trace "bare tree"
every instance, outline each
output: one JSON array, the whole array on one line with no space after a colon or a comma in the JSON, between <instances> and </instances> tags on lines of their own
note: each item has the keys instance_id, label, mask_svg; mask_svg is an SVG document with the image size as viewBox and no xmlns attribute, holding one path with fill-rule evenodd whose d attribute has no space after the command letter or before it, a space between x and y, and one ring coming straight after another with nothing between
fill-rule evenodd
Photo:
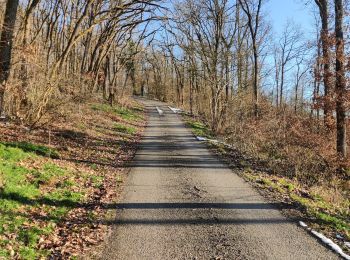
<instances>
[{"instance_id":1,"label":"bare tree","mask_svg":"<svg viewBox=\"0 0 350 260\"><path fill-rule=\"evenodd\" d=\"M295 78L294 89L295 93L294 100L294 110L296 114L298 109L299 93L300 89L300 85L304 77L307 73L309 70L308 66L304 64L305 62L305 53L303 53L298 57L296 59L296 67ZM300 99L304 98L303 97L301 94Z\"/></svg>"},{"instance_id":2,"label":"bare tree","mask_svg":"<svg viewBox=\"0 0 350 260\"><path fill-rule=\"evenodd\" d=\"M4 98L6 83L9 77L11 65L11 59L13 38L14 28L16 21L17 11L19 3L19 0L7 0L5 14L1 33L0 46L0 85L1 83L0 90L0 114L3 112Z\"/></svg>"},{"instance_id":3,"label":"bare tree","mask_svg":"<svg viewBox=\"0 0 350 260\"><path fill-rule=\"evenodd\" d=\"M347 153L346 134L346 110L345 106L346 98L346 86L345 71L344 62L345 58L344 45L343 19L344 13L344 8L342 0L334 0L335 10L335 26L336 48L336 106L337 128L337 151L342 157L346 157Z\"/></svg>"},{"instance_id":4,"label":"bare tree","mask_svg":"<svg viewBox=\"0 0 350 260\"><path fill-rule=\"evenodd\" d=\"M260 15L262 4L262 0L255 1L243 0L239 0L240 6L241 4L242 9L246 15L248 20L248 25L252 42L254 62L254 74L253 81L254 109L254 113L255 117L258 117L258 94L259 84L258 80L259 70L259 53L257 41L257 35L259 30L260 20Z\"/></svg>"},{"instance_id":5,"label":"bare tree","mask_svg":"<svg viewBox=\"0 0 350 260\"><path fill-rule=\"evenodd\" d=\"M330 48L329 23L329 5L328 0L315 0L319 10L319 14L321 19L321 33L322 51L323 55L322 59L323 69L323 73L324 95L325 95L324 102L324 122L327 128L331 128L332 123L333 119L332 112L332 105L331 105L333 97L333 92L331 80L331 67Z\"/></svg>"},{"instance_id":6,"label":"bare tree","mask_svg":"<svg viewBox=\"0 0 350 260\"><path fill-rule=\"evenodd\" d=\"M279 85L279 106L282 106L283 102L284 91L284 87L286 79L286 73L294 68L295 64L293 61L302 54L302 49L304 48L302 44L302 35L299 29L294 25L290 21L286 25L278 44L280 60L279 64L280 66L279 72L280 76Z\"/></svg>"},{"instance_id":7,"label":"bare tree","mask_svg":"<svg viewBox=\"0 0 350 260\"><path fill-rule=\"evenodd\" d=\"M173 32L178 45L185 52L185 56L189 57L192 69L195 67L202 72L196 74L196 78L200 74L203 81L203 87L208 87L209 93L210 120L210 125L215 133L223 123L225 108L230 87L228 82L230 77L231 51L234 41L234 36L236 32L236 28L231 28L229 17L236 15L230 10L234 10L227 0L221 0L199 1L193 0L177 5L177 18L176 29L180 32L180 37ZM198 66L193 65L197 57L200 61ZM190 84L190 94L192 89L193 85ZM197 85L198 81L194 85Z\"/></svg>"}]
</instances>

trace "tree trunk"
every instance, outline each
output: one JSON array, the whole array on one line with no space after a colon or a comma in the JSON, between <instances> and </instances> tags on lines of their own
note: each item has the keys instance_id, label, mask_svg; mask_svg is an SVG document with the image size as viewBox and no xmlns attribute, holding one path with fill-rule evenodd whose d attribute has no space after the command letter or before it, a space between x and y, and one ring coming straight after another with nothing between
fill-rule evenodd
<instances>
[{"instance_id":1,"label":"tree trunk","mask_svg":"<svg viewBox=\"0 0 350 260\"><path fill-rule=\"evenodd\" d=\"M28 36L28 28L29 18L32 13L35 9L38 4L39 4L40 0L33 0L26 10L24 19L23 24L23 34L22 45L23 51L21 59L22 60L20 78L22 81L22 89L20 90L19 97L19 110L21 111L25 109L25 108L28 104L27 96L28 80L28 69L26 56L25 51L27 47L28 43L27 44ZM19 112L18 110L17 113Z\"/></svg>"},{"instance_id":2,"label":"tree trunk","mask_svg":"<svg viewBox=\"0 0 350 260\"><path fill-rule=\"evenodd\" d=\"M324 73L323 77L325 101L324 102L324 123L327 128L331 128L333 119L332 112L332 106L331 106L333 95L333 91L331 85L331 76L330 55L329 51L330 45L329 39L328 10L328 0L314 0L318 6L322 24L321 37L323 57L323 67Z\"/></svg>"},{"instance_id":3,"label":"tree trunk","mask_svg":"<svg viewBox=\"0 0 350 260\"><path fill-rule=\"evenodd\" d=\"M10 72L12 47L14 29L16 20L18 6L19 4L19 0L7 0L6 5L5 16L4 18L2 30L0 42L0 85L1 83L0 90L0 116L3 111L4 101L4 97L6 86L6 81L8 80Z\"/></svg>"},{"instance_id":4,"label":"tree trunk","mask_svg":"<svg viewBox=\"0 0 350 260\"><path fill-rule=\"evenodd\" d=\"M336 46L336 107L337 129L337 151L340 156L346 157L347 150L346 143L346 110L345 105L346 85L345 76L344 61L345 57L344 52L344 44L343 21L343 0L334 0L335 8L335 24Z\"/></svg>"},{"instance_id":5,"label":"tree trunk","mask_svg":"<svg viewBox=\"0 0 350 260\"><path fill-rule=\"evenodd\" d=\"M252 44L253 48L254 66L253 89L253 95L254 115L257 119L258 115L258 88L259 62L259 56L257 42L257 35L259 27L260 19L260 14L262 2L262 0L258 0L258 1L254 16L252 13L253 10L250 10L249 4L248 1L244 0L239 0L240 5L246 14L248 21L248 25L251 36Z\"/></svg>"},{"instance_id":6,"label":"tree trunk","mask_svg":"<svg viewBox=\"0 0 350 260\"><path fill-rule=\"evenodd\" d=\"M285 72L285 66L282 61L281 71L281 75L280 90L279 99L280 97L279 103L279 107L282 108L283 106L283 96L284 88Z\"/></svg>"},{"instance_id":7,"label":"tree trunk","mask_svg":"<svg viewBox=\"0 0 350 260\"><path fill-rule=\"evenodd\" d=\"M255 40L254 41L254 62L254 80L253 84L254 110L254 115L257 119L258 115L258 77L259 71L258 73L259 68L258 61L258 53L256 45Z\"/></svg>"}]
</instances>

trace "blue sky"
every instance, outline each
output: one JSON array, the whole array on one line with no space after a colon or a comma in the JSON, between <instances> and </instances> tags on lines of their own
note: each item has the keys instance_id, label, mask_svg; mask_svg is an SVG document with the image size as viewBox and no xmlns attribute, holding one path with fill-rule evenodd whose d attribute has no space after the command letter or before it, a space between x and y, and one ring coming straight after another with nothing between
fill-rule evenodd
<instances>
[{"instance_id":1,"label":"blue sky","mask_svg":"<svg viewBox=\"0 0 350 260\"><path fill-rule=\"evenodd\" d=\"M264 8L264 12L265 16L270 22L272 26L273 34L273 38L278 39L281 35L288 20L292 20L295 24L300 26L301 30L304 34L305 39L309 40L313 40L315 37L315 18L313 10L315 10L315 4L313 0L310 1L311 4L305 5L306 0L268 0ZM309 96L310 94L306 87L304 95ZM272 64L273 62L272 57L268 57L267 60ZM291 91L287 86L286 91L290 92ZM268 88L270 91L270 84Z\"/></svg>"},{"instance_id":2,"label":"blue sky","mask_svg":"<svg viewBox=\"0 0 350 260\"><path fill-rule=\"evenodd\" d=\"M282 31L285 24L289 19L293 20L296 24L300 25L305 34L311 33L315 30L314 27L314 17L312 11L314 4L312 0L310 5L305 5L306 0L269 0L265 7L265 12L270 20L273 27L274 32L278 33L278 34Z\"/></svg>"}]
</instances>

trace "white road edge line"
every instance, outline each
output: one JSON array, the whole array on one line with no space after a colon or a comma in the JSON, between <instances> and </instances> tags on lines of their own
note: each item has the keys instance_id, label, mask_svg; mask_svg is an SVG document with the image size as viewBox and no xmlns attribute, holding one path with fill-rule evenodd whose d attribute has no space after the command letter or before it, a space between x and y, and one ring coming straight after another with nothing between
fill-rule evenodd
<instances>
[{"instance_id":1,"label":"white road edge line","mask_svg":"<svg viewBox=\"0 0 350 260\"><path fill-rule=\"evenodd\" d=\"M304 228L307 228L308 227L307 224L302 221L299 221L299 225Z\"/></svg>"},{"instance_id":2,"label":"white road edge line","mask_svg":"<svg viewBox=\"0 0 350 260\"><path fill-rule=\"evenodd\" d=\"M164 115L163 114L163 111L158 107L156 107L157 110L160 116Z\"/></svg>"},{"instance_id":3,"label":"white road edge line","mask_svg":"<svg viewBox=\"0 0 350 260\"><path fill-rule=\"evenodd\" d=\"M178 114L176 113L180 113L183 111L181 109L170 107L172 106L168 106L169 109L172 110L173 113Z\"/></svg>"},{"instance_id":4,"label":"white road edge line","mask_svg":"<svg viewBox=\"0 0 350 260\"><path fill-rule=\"evenodd\" d=\"M207 141L207 138L202 137L198 136L196 136L196 139L199 141Z\"/></svg>"},{"instance_id":5,"label":"white road edge line","mask_svg":"<svg viewBox=\"0 0 350 260\"><path fill-rule=\"evenodd\" d=\"M328 238L324 235L308 227L303 221L299 221L299 225L305 229L306 229L311 232L314 236L321 240L321 242L325 244L345 259L348 260L350 260L350 256L345 253L344 252L341 248L330 239Z\"/></svg>"}]
</instances>

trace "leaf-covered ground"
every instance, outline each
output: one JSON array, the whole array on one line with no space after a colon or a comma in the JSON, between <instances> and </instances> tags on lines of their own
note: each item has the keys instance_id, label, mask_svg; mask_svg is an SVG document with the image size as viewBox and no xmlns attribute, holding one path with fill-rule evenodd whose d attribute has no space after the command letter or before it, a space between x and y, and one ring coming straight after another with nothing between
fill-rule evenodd
<instances>
[{"instance_id":1,"label":"leaf-covered ground","mask_svg":"<svg viewBox=\"0 0 350 260\"><path fill-rule=\"evenodd\" d=\"M281 209L286 216L296 220L304 220L308 225L331 238L339 244L345 251L349 252L350 250L344 243L350 240L350 191L335 179L330 183L318 183L312 186L308 186L295 179L291 179L286 177L282 174L271 172L268 167L268 161L261 161L242 152L238 149L209 141L209 146L233 169L254 186L267 198L272 201L276 201L284 203L286 207ZM188 116L183 116L187 124L195 136L203 136L209 138L213 137L206 125L199 121Z\"/></svg>"},{"instance_id":2,"label":"leaf-covered ground","mask_svg":"<svg viewBox=\"0 0 350 260\"><path fill-rule=\"evenodd\" d=\"M93 103L72 105L66 112L66 118L58 120L49 126L30 131L25 127L7 122L0 122L0 259L37 259L50 257L57 258L71 258L88 252L89 248L103 240L108 230L103 220L113 206L118 195L117 185L122 181L125 174L120 167L133 157L136 145L145 126L144 114L142 107L135 103L130 104L128 108L119 106L111 107L107 104Z\"/></svg>"}]
</instances>

